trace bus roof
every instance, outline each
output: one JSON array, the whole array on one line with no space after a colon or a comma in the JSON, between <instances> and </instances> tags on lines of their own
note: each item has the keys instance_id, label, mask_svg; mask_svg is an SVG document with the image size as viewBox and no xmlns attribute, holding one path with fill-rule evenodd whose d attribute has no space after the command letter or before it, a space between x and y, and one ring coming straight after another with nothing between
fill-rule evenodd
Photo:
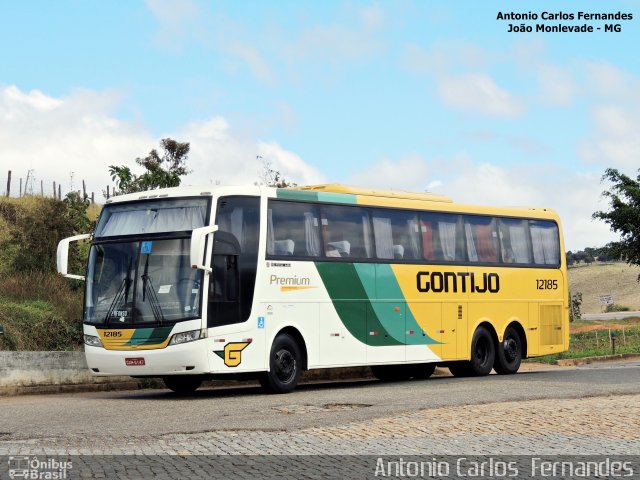
<instances>
[{"instance_id":1,"label":"bus roof","mask_svg":"<svg viewBox=\"0 0 640 480\"><path fill-rule=\"evenodd\" d=\"M446 196L440 194L429 192L414 192L402 190L396 190L373 188L356 187L340 184L322 184L320 185L311 185L307 186L291 187L293 189L318 191L335 193L350 194L377 197L381 197L416 200L440 202L452 203L452 199Z\"/></svg>"}]
</instances>

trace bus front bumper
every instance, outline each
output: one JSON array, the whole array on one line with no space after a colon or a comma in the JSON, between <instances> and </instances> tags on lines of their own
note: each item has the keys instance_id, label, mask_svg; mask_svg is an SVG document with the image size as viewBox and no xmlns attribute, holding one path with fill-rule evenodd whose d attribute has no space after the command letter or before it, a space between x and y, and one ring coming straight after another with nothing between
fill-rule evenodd
<instances>
[{"instance_id":1,"label":"bus front bumper","mask_svg":"<svg viewBox=\"0 0 640 480\"><path fill-rule=\"evenodd\" d=\"M174 345L161 349L135 350L108 350L101 347L85 346L86 360L89 368L94 375L101 376L119 375L134 376L159 376L185 374L201 374L210 372L206 349L203 341L197 341L178 345Z\"/></svg>"}]
</instances>

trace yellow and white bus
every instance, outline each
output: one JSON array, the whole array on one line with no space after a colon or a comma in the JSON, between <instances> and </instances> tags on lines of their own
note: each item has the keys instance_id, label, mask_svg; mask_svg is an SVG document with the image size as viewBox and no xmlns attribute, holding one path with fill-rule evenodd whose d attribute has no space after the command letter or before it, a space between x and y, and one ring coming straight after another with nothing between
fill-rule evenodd
<instances>
[{"instance_id":1,"label":"yellow and white bus","mask_svg":"<svg viewBox=\"0 0 640 480\"><path fill-rule=\"evenodd\" d=\"M569 346L568 284L560 219L552 210L540 208L499 208L462 205L436 194L321 185L281 189L258 187L173 188L118 196L107 201L93 233L63 240L58 247L58 272L73 278L85 278L67 273L69 242L90 238L84 313L84 342L88 366L95 375L122 375L163 378L168 388L183 394L194 390L207 378L257 378L270 391L284 393L294 389L303 370L370 365L374 375L383 380L428 379L436 365L447 366L456 377L516 373L523 358L565 351Z\"/></svg>"}]
</instances>

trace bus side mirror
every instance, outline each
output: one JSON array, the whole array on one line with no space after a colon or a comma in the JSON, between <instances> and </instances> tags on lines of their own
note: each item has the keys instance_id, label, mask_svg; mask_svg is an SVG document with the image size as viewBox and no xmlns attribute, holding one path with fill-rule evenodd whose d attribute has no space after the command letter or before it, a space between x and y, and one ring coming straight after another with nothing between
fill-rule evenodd
<instances>
[{"instance_id":1,"label":"bus side mirror","mask_svg":"<svg viewBox=\"0 0 640 480\"><path fill-rule=\"evenodd\" d=\"M212 225L198 228L193 230L191 238L190 259L191 267L195 269L200 269L211 273L211 268L204 266L204 258L206 242L207 237L218 230L218 225Z\"/></svg>"},{"instance_id":2,"label":"bus side mirror","mask_svg":"<svg viewBox=\"0 0 640 480\"><path fill-rule=\"evenodd\" d=\"M57 269L58 273L67 278L82 280L86 280L84 276L71 274L68 273L68 260L69 246L71 242L88 239L91 237L91 234L84 234L66 238L60 241L57 247Z\"/></svg>"}]
</instances>

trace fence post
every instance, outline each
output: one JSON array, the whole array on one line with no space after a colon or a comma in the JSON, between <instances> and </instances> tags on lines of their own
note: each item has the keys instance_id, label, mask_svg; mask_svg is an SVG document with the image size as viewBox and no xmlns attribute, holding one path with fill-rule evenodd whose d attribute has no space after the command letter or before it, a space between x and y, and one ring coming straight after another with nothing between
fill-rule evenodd
<instances>
[{"instance_id":1,"label":"fence post","mask_svg":"<svg viewBox=\"0 0 640 480\"><path fill-rule=\"evenodd\" d=\"M95 204L95 201L94 192L91 192L91 204Z\"/></svg>"},{"instance_id":2,"label":"fence post","mask_svg":"<svg viewBox=\"0 0 640 480\"><path fill-rule=\"evenodd\" d=\"M595 333L596 341L596 348L600 347L599 346L598 337L598 332L596 329Z\"/></svg>"},{"instance_id":3,"label":"fence post","mask_svg":"<svg viewBox=\"0 0 640 480\"><path fill-rule=\"evenodd\" d=\"M8 172L7 184L6 195L8 197L10 196L11 178L12 173L10 169Z\"/></svg>"},{"instance_id":4,"label":"fence post","mask_svg":"<svg viewBox=\"0 0 640 480\"><path fill-rule=\"evenodd\" d=\"M22 178L20 178L19 196L20 197L22 197L22 184L23 186Z\"/></svg>"},{"instance_id":5,"label":"fence post","mask_svg":"<svg viewBox=\"0 0 640 480\"><path fill-rule=\"evenodd\" d=\"M111 186L107 185L106 194L107 192L106 198L109 199L110 197L110 187Z\"/></svg>"},{"instance_id":6,"label":"fence post","mask_svg":"<svg viewBox=\"0 0 640 480\"><path fill-rule=\"evenodd\" d=\"M61 186L59 183L58 188L58 200L62 200L61 195Z\"/></svg>"},{"instance_id":7,"label":"fence post","mask_svg":"<svg viewBox=\"0 0 640 480\"><path fill-rule=\"evenodd\" d=\"M42 179L41 182L41 196L44 197L43 181Z\"/></svg>"},{"instance_id":8,"label":"fence post","mask_svg":"<svg viewBox=\"0 0 640 480\"><path fill-rule=\"evenodd\" d=\"M87 197L86 191L86 187L85 180L82 180L82 185L83 195L82 199L85 200Z\"/></svg>"}]
</instances>

